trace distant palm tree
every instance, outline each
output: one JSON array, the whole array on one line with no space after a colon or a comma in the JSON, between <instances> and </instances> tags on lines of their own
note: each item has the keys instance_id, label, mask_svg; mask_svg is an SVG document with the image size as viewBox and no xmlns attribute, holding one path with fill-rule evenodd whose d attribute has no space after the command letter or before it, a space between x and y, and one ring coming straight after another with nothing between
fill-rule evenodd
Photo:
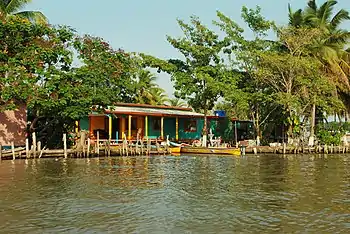
<instances>
[{"instance_id":1,"label":"distant palm tree","mask_svg":"<svg viewBox=\"0 0 350 234\"><path fill-rule=\"evenodd\" d=\"M32 2L32 0L0 0L0 19L7 19L10 15L18 16L22 18L30 20L32 22L40 24L46 24L48 21L44 14L42 12L38 11L21 11L25 6Z\"/></svg>"},{"instance_id":2,"label":"distant palm tree","mask_svg":"<svg viewBox=\"0 0 350 234\"><path fill-rule=\"evenodd\" d=\"M170 106L179 107L186 107L188 106L185 102L178 98L171 98L173 99L169 99L168 102Z\"/></svg>"},{"instance_id":3,"label":"distant palm tree","mask_svg":"<svg viewBox=\"0 0 350 234\"><path fill-rule=\"evenodd\" d=\"M165 93L164 89L163 89L159 87L155 87L150 90L150 92L152 95L152 100L150 104L153 105L165 105L168 101L169 100L167 95Z\"/></svg>"},{"instance_id":4,"label":"distant palm tree","mask_svg":"<svg viewBox=\"0 0 350 234\"><path fill-rule=\"evenodd\" d=\"M342 23L350 19L349 11L342 9L333 14L335 5L338 3L334 0L326 0L319 8L317 5L316 0L309 0L307 6L304 10L300 9L294 12L293 12L289 4L289 24L297 28L302 27L307 27L320 30L321 34L320 39L314 41L312 49L308 54L318 59L327 73L330 80L336 84L337 88L337 94L343 102L349 114L350 109L349 105L350 93L350 83L349 79L350 71L350 52L347 48L350 40L350 31L339 28ZM311 131L311 135L313 135L315 120L315 104L313 104L312 112Z\"/></svg>"},{"instance_id":5,"label":"distant palm tree","mask_svg":"<svg viewBox=\"0 0 350 234\"><path fill-rule=\"evenodd\" d=\"M307 27L319 29L322 33L322 37L314 42L313 49L310 53L316 58L318 58L328 72L331 73L332 80L337 84L339 88L345 89L349 89L350 87L347 71L349 68L349 61L345 58L349 58L349 52L345 50L350 38L350 32L346 30L340 29L340 25L345 21L350 20L350 13L343 8L334 14L333 15L334 7L338 2L334 0L329 0L325 2L319 7L317 5L315 0L310 0L304 10L300 9L294 12L293 12L289 4L289 25L296 27Z\"/></svg>"},{"instance_id":6,"label":"distant palm tree","mask_svg":"<svg viewBox=\"0 0 350 234\"><path fill-rule=\"evenodd\" d=\"M138 79L136 85L136 96L135 101L138 103L142 104L159 105L163 105L167 102L168 98L164 90L159 87L155 82L156 82L156 76L155 76L149 71L145 70L141 70L138 75Z\"/></svg>"}]
</instances>

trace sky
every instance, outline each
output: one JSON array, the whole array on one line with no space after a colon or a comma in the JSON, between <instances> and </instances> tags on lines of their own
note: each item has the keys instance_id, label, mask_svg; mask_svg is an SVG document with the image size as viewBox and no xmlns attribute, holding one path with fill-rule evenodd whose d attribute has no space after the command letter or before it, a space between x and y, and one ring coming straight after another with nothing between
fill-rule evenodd
<instances>
[{"instance_id":1,"label":"sky","mask_svg":"<svg viewBox=\"0 0 350 234\"><path fill-rule=\"evenodd\" d=\"M96 1L92 0L33 0L33 2L26 7L26 10L38 10L44 13L52 25L68 25L75 29L79 34L87 34L104 38L108 42L116 49L121 48L129 52L141 52L165 59L170 58L179 57L179 53L166 41L166 34L177 38L183 35L177 24L176 19L188 20L190 16L195 15L199 17L203 23L214 29L211 21L216 20L216 11L219 10L232 19L239 23L241 27L245 28L240 16L242 6L246 6L249 8L255 8L258 4L262 9L262 13L268 20L273 20L280 25L288 22L288 3L291 3L293 9L305 8L307 0L100 0ZM173 91L173 86L168 75L155 73L158 77L157 81L160 87L164 88L168 95L172 97ZM341 8L350 9L350 0L338 0L337 10ZM324 0L319 0L317 3L322 4ZM350 28L350 23L343 26Z\"/></svg>"}]
</instances>

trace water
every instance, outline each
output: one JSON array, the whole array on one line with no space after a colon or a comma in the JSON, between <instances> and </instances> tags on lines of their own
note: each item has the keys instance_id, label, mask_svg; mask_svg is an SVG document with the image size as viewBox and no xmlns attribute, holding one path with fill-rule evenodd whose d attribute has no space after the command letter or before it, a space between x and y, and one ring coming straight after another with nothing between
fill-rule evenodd
<instances>
[{"instance_id":1,"label":"water","mask_svg":"<svg viewBox=\"0 0 350 234\"><path fill-rule=\"evenodd\" d=\"M350 155L309 156L274 156L248 156L243 158L229 157L202 156L192 157L188 156L172 157L89 159L52 159L5 161L0 162L0 233L190 233L350 233Z\"/></svg>"}]
</instances>

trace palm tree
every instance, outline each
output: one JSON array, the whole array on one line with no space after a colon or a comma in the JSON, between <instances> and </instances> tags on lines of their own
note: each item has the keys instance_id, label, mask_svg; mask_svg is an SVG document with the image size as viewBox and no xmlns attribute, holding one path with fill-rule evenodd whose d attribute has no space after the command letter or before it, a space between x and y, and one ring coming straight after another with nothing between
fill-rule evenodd
<instances>
[{"instance_id":1,"label":"palm tree","mask_svg":"<svg viewBox=\"0 0 350 234\"><path fill-rule=\"evenodd\" d=\"M30 20L32 22L40 24L46 24L48 21L44 14L42 12L38 11L21 11L26 5L32 2L32 0L0 0L0 19L4 20L13 15L16 16L26 19Z\"/></svg>"},{"instance_id":2,"label":"palm tree","mask_svg":"<svg viewBox=\"0 0 350 234\"><path fill-rule=\"evenodd\" d=\"M321 37L314 41L312 48L309 55L313 56L319 60L331 81L335 83L337 87L337 94L343 101L345 108L347 104L346 100L350 98L349 66L350 62L350 51L346 50L346 48L350 39L350 32L346 30L341 29L340 26L344 21L350 20L350 13L344 9L339 10L337 13L333 14L335 5L338 3L334 0L328 0L319 7L317 5L316 0L309 0L307 6L304 10L300 9L294 12L293 12L289 4L289 25L297 28L304 27L319 29L321 33ZM313 103L311 123L311 136L315 135L314 134L316 107Z\"/></svg>"},{"instance_id":3,"label":"palm tree","mask_svg":"<svg viewBox=\"0 0 350 234\"><path fill-rule=\"evenodd\" d=\"M138 103L143 104L160 105L164 105L168 99L166 95L164 90L162 89L155 83L157 78L149 71L145 70L141 70L138 74L138 77L136 85L136 96L135 101Z\"/></svg>"},{"instance_id":4,"label":"palm tree","mask_svg":"<svg viewBox=\"0 0 350 234\"><path fill-rule=\"evenodd\" d=\"M159 87L155 87L151 89L150 92L152 95L152 100L150 104L153 105L165 105L168 101L169 100L167 95L165 93L164 89L163 89Z\"/></svg>"},{"instance_id":5,"label":"palm tree","mask_svg":"<svg viewBox=\"0 0 350 234\"><path fill-rule=\"evenodd\" d=\"M340 25L345 21L350 20L350 13L344 9L339 10L339 11L333 15L334 7L338 2L334 0L329 0L325 2L319 7L317 5L315 0L310 0L304 10L300 9L294 12L293 12L289 4L289 25L296 27L305 27L316 28L321 31L322 35L319 40L315 40L313 48L310 52L313 56L320 60L320 61L324 66L325 70L331 75L332 79L340 89L350 89L350 85L347 72L345 71L349 69L349 61L344 58L349 58L349 52L345 50L350 38L350 32L346 30L340 29Z\"/></svg>"},{"instance_id":6,"label":"palm tree","mask_svg":"<svg viewBox=\"0 0 350 234\"><path fill-rule=\"evenodd\" d=\"M187 104L185 102L178 98L173 98L168 100L168 104L171 106L178 107L187 107Z\"/></svg>"}]
</instances>

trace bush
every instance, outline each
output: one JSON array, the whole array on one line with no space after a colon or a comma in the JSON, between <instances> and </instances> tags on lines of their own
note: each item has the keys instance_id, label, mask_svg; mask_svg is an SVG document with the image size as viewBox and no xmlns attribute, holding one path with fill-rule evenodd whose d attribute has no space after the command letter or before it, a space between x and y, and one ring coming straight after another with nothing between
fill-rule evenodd
<instances>
[{"instance_id":1,"label":"bush","mask_svg":"<svg viewBox=\"0 0 350 234\"><path fill-rule=\"evenodd\" d=\"M350 131L350 123L345 123L329 122L331 123L320 124L317 126L316 133L317 139L319 140L320 144L332 145L340 145L341 141L341 139L344 135L345 133Z\"/></svg>"}]
</instances>

